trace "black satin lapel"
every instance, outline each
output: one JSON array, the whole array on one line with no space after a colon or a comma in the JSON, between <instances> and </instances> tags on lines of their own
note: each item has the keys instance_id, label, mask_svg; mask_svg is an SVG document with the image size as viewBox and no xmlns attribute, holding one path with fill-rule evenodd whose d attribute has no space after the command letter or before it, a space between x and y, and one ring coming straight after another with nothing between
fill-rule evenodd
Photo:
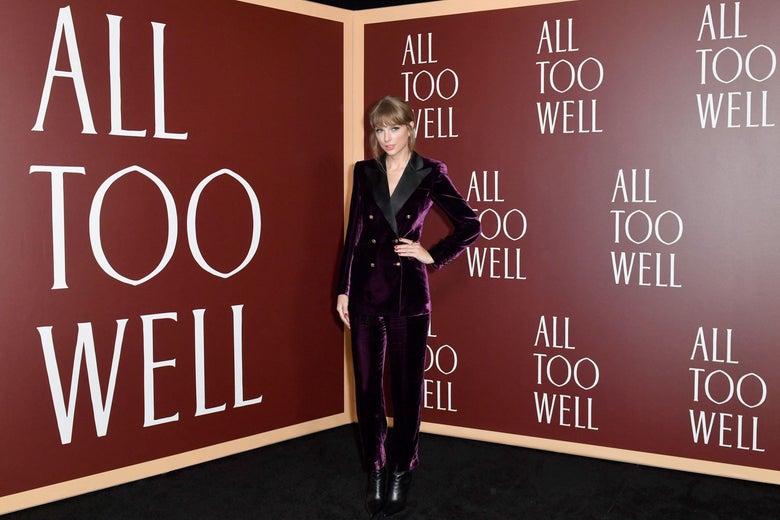
<instances>
[{"instance_id":1,"label":"black satin lapel","mask_svg":"<svg viewBox=\"0 0 780 520\"><path fill-rule=\"evenodd\" d=\"M370 169L369 176L372 192L375 202L382 212L388 223L396 234L398 234L397 225L391 203L391 199L387 182L386 175L381 172L378 168Z\"/></svg>"},{"instance_id":2,"label":"black satin lapel","mask_svg":"<svg viewBox=\"0 0 780 520\"><path fill-rule=\"evenodd\" d=\"M431 168L423 168L423 163L421 158L415 154L410 161L390 199L392 214L395 216L430 172Z\"/></svg>"}]
</instances>

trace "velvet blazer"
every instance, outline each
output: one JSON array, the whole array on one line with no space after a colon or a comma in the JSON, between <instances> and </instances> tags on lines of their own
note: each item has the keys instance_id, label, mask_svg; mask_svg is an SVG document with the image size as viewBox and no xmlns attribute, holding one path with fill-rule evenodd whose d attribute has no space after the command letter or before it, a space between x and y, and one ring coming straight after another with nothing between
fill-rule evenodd
<instances>
[{"instance_id":1,"label":"velvet blazer","mask_svg":"<svg viewBox=\"0 0 780 520\"><path fill-rule=\"evenodd\" d=\"M336 292L348 295L350 313L359 315L412 316L430 313L431 305L426 265L413 258L399 256L393 249L400 237L419 242L422 234L424 221L432 205L436 204L453 224L452 232L427 249L435 261L430 268L438 269L455 258L470 244L478 238L481 228L474 211L461 196L449 178L445 164L413 153L391 198L383 159L356 162L347 230Z\"/></svg>"}]
</instances>

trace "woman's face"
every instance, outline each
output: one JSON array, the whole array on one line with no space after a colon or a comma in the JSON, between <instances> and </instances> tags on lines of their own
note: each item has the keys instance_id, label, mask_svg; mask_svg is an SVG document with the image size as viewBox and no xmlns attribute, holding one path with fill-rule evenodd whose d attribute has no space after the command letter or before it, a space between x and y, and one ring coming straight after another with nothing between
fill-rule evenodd
<instances>
[{"instance_id":1,"label":"woman's face","mask_svg":"<svg viewBox=\"0 0 780 520\"><path fill-rule=\"evenodd\" d=\"M408 148L408 144L410 139L410 131L408 125L389 125L387 126L381 126L374 129L377 141L383 151L389 156L394 156L405 153Z\"/></svg>"}]
</instances>

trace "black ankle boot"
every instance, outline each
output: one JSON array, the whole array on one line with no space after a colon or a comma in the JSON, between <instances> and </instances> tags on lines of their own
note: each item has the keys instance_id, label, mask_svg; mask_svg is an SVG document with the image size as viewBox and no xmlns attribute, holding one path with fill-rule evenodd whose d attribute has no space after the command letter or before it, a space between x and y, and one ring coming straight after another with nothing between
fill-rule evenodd
<instances>
[{"instance_id":1,"label":"black ankle boot","mask_svg":"<svg viewBox=\"0 0 780 520\"><path fill-rule=\"evenodd\" d=\"M382 470L370 472L368 476L368 481L366 495L366 509L371 516L376 515L383 507L385 502L386 482L386 473L383 467Z\"/></svg>"},{"instance_id":2,"label":"black ankle boot","mask_svg":"<svg viewBox=\"0 0 780 520\"><path fill-rule=\"evenodd\" d=\"M405 509L406 505L408 492L410 485L412 476L410 471L403 471L401 472L393 472L390 481L388 493L385 503L384 512L385 516L393 515L400 512Z\"/></svg>"}]
</instances>

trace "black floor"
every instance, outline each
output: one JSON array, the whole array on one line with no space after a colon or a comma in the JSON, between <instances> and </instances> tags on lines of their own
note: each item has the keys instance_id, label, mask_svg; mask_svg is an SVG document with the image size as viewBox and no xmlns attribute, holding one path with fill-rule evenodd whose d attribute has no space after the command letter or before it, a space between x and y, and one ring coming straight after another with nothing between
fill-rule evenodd
<instances>
[{"instance_id":1,"label":"black floor","mask_svg":"<svg viewBox=\"0 0 780 520\"><path fill-rule=\"evenodd\" d=\"M403 519L470 520L496 519L567 520L611 519L780 520L780 490L778 486L659 469L446 437L423 433L421 444L421 465L414 473L408 511L398 517ZM364 474L359 465L353 424L163 475L7 515L3 520L74 519L160 519L173 520L250 519L368 519L363 509Z\"/></svg>"}]
</instances>

